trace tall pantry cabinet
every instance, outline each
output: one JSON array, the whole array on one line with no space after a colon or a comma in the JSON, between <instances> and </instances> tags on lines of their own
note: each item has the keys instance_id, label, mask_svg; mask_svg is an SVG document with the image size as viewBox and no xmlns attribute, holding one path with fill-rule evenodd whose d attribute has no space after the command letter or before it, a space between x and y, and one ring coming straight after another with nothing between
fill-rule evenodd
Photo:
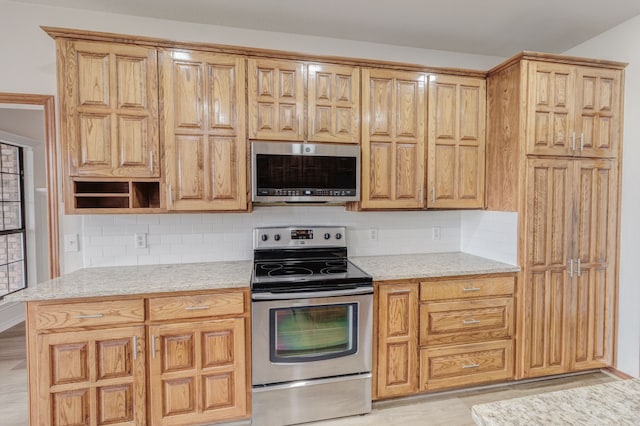
<instances>
[{"instance_id":1,"label":"tall pantry cabinet","mask_svg":"<svg viewBox=\"0 0 640 426\"><path fill-rule=\"evenodd\" d=\"M617 276L618 218L624 68L626 64L538 54L524 52L489 72L487 80L487 199L487 209L518 212L518 256L522 271L522 284L518 291L518 353L517 378L534 377L611 366L614 361Z\"/></svg>"}]
</instances>

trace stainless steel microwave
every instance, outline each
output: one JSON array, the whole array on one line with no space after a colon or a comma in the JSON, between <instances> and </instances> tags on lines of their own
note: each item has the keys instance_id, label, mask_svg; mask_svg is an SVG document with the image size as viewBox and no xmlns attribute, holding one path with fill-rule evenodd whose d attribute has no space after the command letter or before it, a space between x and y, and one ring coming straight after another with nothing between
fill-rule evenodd
<instances>
[{"instance_id":1,"label":"stainless steel microwave","mask_svg":"<svg viewBox=\"0 0 640 426\"><path fill-rule=\"evenodd\" d=\"M360 147L356 145L316 144L285 142L275 142L253 141L251 145L252 173L252 201L259 203L307 203L311 202L340 203L360 200Z\"/></svg>"}]
</instances>

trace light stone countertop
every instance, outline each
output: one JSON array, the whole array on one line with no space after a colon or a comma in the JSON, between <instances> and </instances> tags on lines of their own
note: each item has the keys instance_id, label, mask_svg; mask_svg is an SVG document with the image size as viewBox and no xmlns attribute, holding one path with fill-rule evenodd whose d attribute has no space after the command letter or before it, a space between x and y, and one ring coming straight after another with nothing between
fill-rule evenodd
<instances>
[{"instance_id":1,"label":"light stone countertop","mask_svg":"<svg viewBox=\"0 0 640 426\"><path fill-rule=\"evenodd\" d=\"M85 268L6 296L2 302L19 302L129 295L231 288L249 288L253 261L238 261L236 262L219 262L111 267ZM354 257L349 259L372 276L375 281L445 276L511 272L519 272L519 267L459 252L449 253L417 254L375 256L369 257Z\"/></svg>"},{"instance_id":2,"label":"light stone countertop","mask_svg":"<svg viewBox=\"0 0 640 426\"><path fill-rule=\"evenodd\" d=\"M350 257L351 261L372 276L374 281L395 280L418 278L427 278L448 276L519 272L520 268L516 266L484 258L461 252L449 252L445 253L411 254L361 257Z\"/></svg>"},{"instance_id":3,"label":"light stone countertop","mask_svg":"<svg viewBox=\"0 0 640 426\"><path fill-rule=\"evenodd\" d=\"M253 261L238 261L236 262L218 262L111 267L85 268L33 286L5 297L4 301L30 301L127 295L232 288L249 288Z\"/></svg>"}]
</instances>

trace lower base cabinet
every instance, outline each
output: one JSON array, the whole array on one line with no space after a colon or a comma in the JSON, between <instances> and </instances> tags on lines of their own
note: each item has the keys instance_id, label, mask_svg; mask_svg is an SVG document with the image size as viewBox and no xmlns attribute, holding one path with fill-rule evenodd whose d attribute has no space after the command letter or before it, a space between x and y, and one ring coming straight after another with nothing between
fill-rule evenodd
<instances>
[{"instance_id":1,"label":"lower base cabinet","mask_svg":"<svg viewBox=\"0 0 640 426\"><path fill-rule=\"evenodd\" d=\"M504 340L485 343L479 343L431 348L424 348L420 350L420 391L435 390L447 388L465 386L513 379L514 363L513 344L511 340Z\"/></svg>"},{"instance_id":2,"label":"lower base cabinet","mask_svg":"<svg viewBox=\"0 0 640 426\"><path fill-rule=\"evenodd\" d=\"M91 424L144 425L146 421L144 330L144 326L136 326L81 332L67 332L39 335L37 339L37 365L45 367L39 369L38 380L39 393L32 403L37 405L37 421L32 420L32 424L45 425L87 425Z\"/></svg>"},{"instance_id":3,"label":"lower base cabinet","mask_svg":"<svg viewBox=\"0 0 640 426\"><path fill-rule=\"evenodd\" d=\"M413 280L375 283L376 301L375 338L377 342L374 364L375 377L374 390L374 400L409 395L420 392L473 385L514 379L514 341L515 320L514 311L515 274L501 274L466 277L446 277L427 281Z\"/></svg>"},{"instance_id":4,"label":"lower base cabinet","mask_svg":"<svg viewBox=\"0 0 640 426\"><path fill-rule=\"evenodd\" d=\"M151 425L182 425L233 419L247 415L244 333L245 323L244 318L213 321L161 325L149 327L150 340L154 342L150 358L150 375Z\"/></svg>"},{"instance_id":5,"label":"lower base cabinet","mask_svg":"<svg viewBox=\"0 0 640 426\"><path fill-rule=\"evenodd\" d=\"M99 298L69 301L27 302L27 332L30 416L30 424L41 426L114 425L195 425L250 418L250 386L249 379L250 353L247 349L249 304L248 289L205 292L192 292L161 297Z\"/></svg>"}]
</instances>

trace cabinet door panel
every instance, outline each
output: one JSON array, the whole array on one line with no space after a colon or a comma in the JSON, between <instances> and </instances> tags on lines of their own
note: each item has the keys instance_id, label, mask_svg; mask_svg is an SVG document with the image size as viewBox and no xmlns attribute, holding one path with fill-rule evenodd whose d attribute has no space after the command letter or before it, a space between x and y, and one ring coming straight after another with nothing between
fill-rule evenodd
<instances>
[{"instance_id":1,"label":"cabinet door panel","mask_svg":"<svg viewBox=\"0 0 640 426\"><path fill-rule=\"evenodd\" d=\"M406 395L417 392L418 380L418 285L412 283L402 284L378 285L377 329L378 342L377 349L376 393L379 398Z\"/></svg>"},{"instance_id":2,"label":"cabinet door panel","mask_svg":"<svg viewBox=\"0 0 640 426\"><path fill-rule=\"evenodd\" d=\"M429 92L429 111L428 118L429 124L427 166L427 177L429 193L427 197L427 208L478 208L484 205L484 172L486 89L485 81L481 79L451 76L434 75L430 77Z\"/></svg>"},{"instance_id":3,"label":"cabinet door panel","mask_svg":"<svg viewBox=\"0 0 640 426\"><path fill-rule=\"evenodd\" d=\"M160 177L160 168L158 162L153 160L159 153L157 81L157 57L156 48L110 43L75 41L59 39L58 44L58 70L60 77L66 79L61 85L61 135L68 157L67 168L71 176L118 177Z\"/></svg>"},{"instance_id":4,"label":"cabinet door panel","mask_svg":"<svg viewBox=\"0 0 640 426\"><path fill-rule=\"evenodd\" d=\"M298 62L255 59L248 59L249 114L249 138L264 140L287 140L300 141L304 140L304 91L305 69L304 65Z\"/></svg>"},{"instance_id":5,"label":"cabinet door panel","mask_svg":"<svg viewBox=\"0 0 640 426\"><path fill-rule=\"evenodd\" d=\"M569 284L568 264L570 257L570 252L572 201L572 160L527 160L526 247L526 269L524 287L524 316L527 320L523 322L523 351L524 373L528 377L562 373L568 371L568 365L566 357L570 333L569 322Z\"/></svg>"},{"instance_id":6,"label":"cabinet door panel","mask_svg":"<svg viewBox=\"0 0 640 426\"><path fill-rule=\"evenodd\" d=\"M620 108L621 74L619 70L609 70L579 67L577 71L576 98L577 107L575 129L578 138L577 147L580 157L591 157L614 158L618 155L620 140Z\"/></svg>"},{"instance_id":7,"label":"cabinet door panel","mask_svg":"<svg viewBox=\"0 0 640 426\"><path fill-rule=\"evenodd\" d=\"M575 325L576 333L573 339L572 359L575 369L599 368L613 363L613 342L615 295L614 274L616 259L615 233L617 218L616 212L617 200L617 168L614 162L603 160L576 160L575 165L574 193L576 194L573 254L579 260L572 288L572 307L575 317Z\"/></svg>"},{"instance_id":8,"label":"cabinet door panel","mask_svg":"<svg viewBox=\"0 0 640 426\"><path fill-rule=\"evenodd\" d=\"M363 74L363 113L364 119L362 147L362 200L360 206L364 209L407 208L419 208L423 206L425 130L424 124L425 104L425 93L424 74L408 73L364 69Z\"/></svg>"},{"instance_id":9,"label":"cabinet door panel","mask_svg":"<svg viewBox=\"0 0 640 426\"><path fill-rule=\"evenodd\" d=\"M198 424L242 417L247 414L244 331L246 326L243 318L238 318L191 323L159 325L149 327L150 338L157 342L158 352L150 356L151 421L155 425Z\"/></svg>"},{"instance_id":10,"label":"cabinet door panel","mask_svg":"<svg viewBox=\"0 0 640 426\"><path fill-rule=\"evenodd\" d=\"M574 90L575 75L571 66L551 63L541 63L531 62L529 66L529 92L528 107L529 105L527 140L527 154L573 156L573 142L575 101Z\"/></svg>"},{"instance_id":11,"label":"cabinet door panel","mask_svg":"<svg viewBox=\"0 0 640 426\"><path fill-rule=\"evenodd\" d=\"M308 82L308 140L316 142L360 143L360 68L325 64L308 64L307 68Z\"/></svg>"},{"instance_id":12,"label":"cabinet door panel","mask_svg":"<svg viewBox=\"0 0 640 426\"><path fill-rule=\"evenodd\" d=\"M247 208L246 173L246 150L244 101L244 61L241 57L195 52L165 50L161 52L162 69L161 69L163 101L165 108L163 119L165 126L165 155L167 167L169 210L243 210Z\"/></svg>"},{"instance_id":13,"label":"cabinet door panel","mask_svg":"<svg viewBox=\"0 0 640 426\"><path fill-rule=\"evenodd\" d=\"M31 404L36 404L37 419L33 419L34 423L62 425L97 424L142 425L146 424L146 396L144 342L144 326L109 329L37 335L36 339L38 362L41 374L38 383L37 400L35 396Z\"/></svg>"}]
</instances>

